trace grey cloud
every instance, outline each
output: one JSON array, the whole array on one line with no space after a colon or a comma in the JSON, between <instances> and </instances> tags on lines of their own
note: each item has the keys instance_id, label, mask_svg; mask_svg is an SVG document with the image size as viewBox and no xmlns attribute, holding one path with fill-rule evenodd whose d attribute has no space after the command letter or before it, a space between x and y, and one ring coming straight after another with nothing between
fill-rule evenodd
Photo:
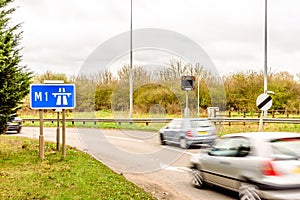
<instances>
[{"instance_id":1,"label":"grey cloud","mask_svg":"<svg viewBox=\"0 0 300 200\"><path fill-rule=\"evenodd\" d=\"M259 66L263 64L264 1L258 0L184 0L153 0L151 1L133 1L133 29L148 28L160 28L172 30L187 36L203 47L218 66L227 66L228 70L237 69L229 66ZM52 69L59 64L60 69L74 67L79 69L85 58L99 45L116 35L129 30L130 8L130 1L118 0L89 0L85 1L73 0L16 0L15 4L19 6L14 16L14 21L24 22L23 28L24 32L22 43L24 47L24 54L23 61L34 68L38 63L42 63L47 68ZM300 17L298 10L300 4L299 0L269 0L269 48L270 63L277 66L282 65L281 60L285 60L286 64L292 71L299 72L298 66L300 55L298 38L300 34L300 28L298 24Z\"/></svg>"}]
</instances>

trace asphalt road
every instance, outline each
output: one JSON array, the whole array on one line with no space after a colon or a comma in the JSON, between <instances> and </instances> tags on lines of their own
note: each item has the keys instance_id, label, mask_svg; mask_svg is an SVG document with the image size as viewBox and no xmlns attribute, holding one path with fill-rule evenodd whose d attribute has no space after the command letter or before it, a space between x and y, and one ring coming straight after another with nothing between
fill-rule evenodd
<instances>
[{"instance_id":1,"label":"asphalt road","mask_svg":"<svg viewBox=\"0 0 300 200\"><path fill-rule=\"evenodd\" d=\"M116 130L110 130L78 128L67 128L67 137L66 141L68 145L81 149L92 155L97 159L118 173L122 174L127 178L145 189L161 199L211 200L228 200L237 198L237 194L214 186L201 190L192 187L189 182L190 177L189 162L191 155L198 152L200 148L191 148L187 150L183 150L175 145L170 145L162 146L160 145L157 133L151 132ZM23 127L22 132L17 135L34 138L39 138L39 128ZM56 128L44 128L44 132L45 140L50 141L56 141Z\"/></svg>"}]
</instances>

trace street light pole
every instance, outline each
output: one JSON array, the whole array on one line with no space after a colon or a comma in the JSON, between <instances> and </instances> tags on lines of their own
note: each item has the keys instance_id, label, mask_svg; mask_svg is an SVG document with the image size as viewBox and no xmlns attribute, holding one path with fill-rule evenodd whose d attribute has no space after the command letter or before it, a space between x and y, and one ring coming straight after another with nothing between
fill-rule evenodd
<instances>
[{"instance_id":1,"label":"street light pole","mask_svg":"<svg viewBox=\"0 0 300 200\"><path fill-rule=\"evenodd\" d=\"M268 89L267 76L267 63L268 65L267 60L267 43L268 45L267 38L267 0L265 0L265 25L264 30L265 28L264 33L264 93L268 94L267 93Z\"/></svg>"},{"instance_id":2,"label":"street light pole","mask_svg":"<svg viewBox=\"0 0 300 200\"><path fill-rule=\"evenodd\" d=\"M197 109L198 117L200 117L200 67L199 63L197 63L198 67L198 78L197 76L198 80L198 85L197 83L198 87L198 92L197 90L198 94L197 97L198 95L197 104Z\"/></svg>"},{"instance_id":3,"label":"street light pole","mask_svg":"<svg viewBox=\"0 0 300 200\"><path fill-rule=\"evenodd\" d=\"M133 80L132 63L132 0L131 0L130 17L130 72L129 77L130 81L129 79L130 89L130 112L129 117L132 118L133 108L133 82L132 78Z\"/></svg>"},{"instance_id":4,"label":"street light pole","mask_svg":"<svg viewBox=\"0 0 300 200\"><path fill-rule=\"evenodd\" d=\"M268 92L268 84L267 67L267 63L268 65L267 58L268 53L267 48L268 43L267 41L268 37L267 36L267 20L268 22L267 17L267 0L265 0L265 19L264 36L264 93L267 94ZM264 117L267 117L267 111L264 111Z\"/></svg>"}]
</instances>

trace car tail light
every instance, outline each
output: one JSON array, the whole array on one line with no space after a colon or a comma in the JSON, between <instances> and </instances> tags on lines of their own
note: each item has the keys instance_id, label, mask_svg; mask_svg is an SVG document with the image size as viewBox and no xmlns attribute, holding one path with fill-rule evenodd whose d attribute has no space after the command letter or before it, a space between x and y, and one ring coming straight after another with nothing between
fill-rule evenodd
<instances>
[{"instance_id":1,"label":"car tail light","mask_svg":"<svg viewBox=\"0 0 300 200\"><path fill-rule=\"evenodd\" d=\"M280 173L279 173L275 170L274 169L272 162L273 161L264 161L262 164L262 174L268 176L280 176Z\"/></svg>"},{"instance_id":2,"label":"car tail light","mask_svg":"<svg viewBox=\"0 0 300 200\"><path fill-rule=\"evenodd\" d=\"M193 137L192 131L191 130L187 130L189 131L186 131L186 136L189 137Z\"/></svg>"}]
</instances>

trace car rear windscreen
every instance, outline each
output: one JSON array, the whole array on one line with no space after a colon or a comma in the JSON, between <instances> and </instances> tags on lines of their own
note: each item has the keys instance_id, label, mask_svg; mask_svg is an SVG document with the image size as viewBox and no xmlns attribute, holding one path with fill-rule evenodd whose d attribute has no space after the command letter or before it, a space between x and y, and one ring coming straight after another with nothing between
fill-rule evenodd
<instances>
[{"instance_id":1,"label":"car rear windscreen","mask_svg":"<svg viewBox=\"0 0 300 200\"><path fill-rule=\"evenodd\" d=\"M293 159L299 159L300 157L300 136L298 139L298 137L296 138L282 138L271 141L272 148L273 152L273 155L274 159L278 160Z\"/></svg>"},{"instance_id":2,"label":"car rear windscreen","mask_svg":"<svg viewBox=\"0 0 300 200\"><path fill-rule=\"evenodd\" d=\"M212 126L211 122L210 121L202 120L192 120L191 123L191 127L193 128L208 127Z\"/></svg>"}]
</instances>

